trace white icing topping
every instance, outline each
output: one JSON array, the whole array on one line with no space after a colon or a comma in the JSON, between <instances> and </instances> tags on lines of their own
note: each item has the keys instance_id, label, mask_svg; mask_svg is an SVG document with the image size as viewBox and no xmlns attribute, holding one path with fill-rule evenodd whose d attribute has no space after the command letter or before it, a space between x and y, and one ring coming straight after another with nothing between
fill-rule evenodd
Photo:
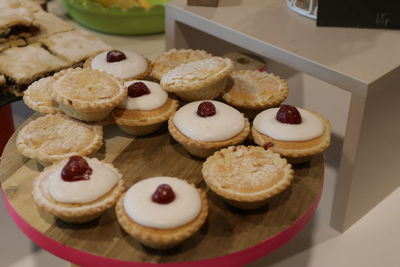
<instances>
[{"instance_id":1,"label":"white icing topping","mask_svg":"<svg viewBox=\"0 0 400 267\"><path fill-rule=\"evenodd\" d=\"M312 139L318 137L322 135L324 131L324 125L322 121L317 116L310 112L301 108L297 108L302 118L302 124L292 124L282 123L276 120L276 115L279 109L280 108L271 108L260 113L256 116L253 122L253 125L258 132L265 134L276 140L287 141L304 141Z\"/></svg>"},{"instance_id":2,"label":"white icing topping","mask_svg":"<svg viewBox=\"0 0 400 267\"><path fill-rule=\"evenodd\" d=\"M168 229L181 226L194 220L200 212L201 208L201 199L199 194L195 187L180 179L172 177L153 177L141 181L133 185L126 193L124 200L124 208L129 217L130 217L136 222L144 226L162 229ZM152 201L152 195L160 184L167 184L171 186L175 194L175 200L167 204L159 204Z\"/></svg>"},{"instance_id":3,"label":"white icing topping","mask_svg":"<svg viewBox=\"0 0 400 267\"><path fill-rule=\"evenodd\" d=\"M128 96L125 100L118 105L119 109L120 108L131 110L142 110L147 111L156 109L162 106L166 103L168 99L168 95L161 87L158 83L142 80L134 80L123 83L127 87L135 82L143 82L149 88L150 94L142 95L143 96L133 98Z\"/></svg>"},{"instance_id":4,"label":"white icing topping","mask_svg":"<svg viewBox=\"0 0 400 267\"><path fill-rule=\"evenodd\" d=\"M202 141L221 141L226 140L235 136L243 130L245 126L245 121L243 115L238 111L230 106L220 102L211 100L207 100L215 105L216 109L216 113L214 116L206 117L200 117L197 113L197 109L201 101L192 102L184 106L177 111L173 119L174 125L186 136L192 139Z\"/></svg>"},{"instance_id":5,"label":"white icing topping","mask_svg":"<svg viewBox=\"0 0 400 267\"><path fill-rule=\"evenodd\" d=\"M93 171L88 180L83 180L71 182L64 181L61 177L61 171L65 165L61 164L50 173L48 188L50 194L56 201L64 203L89 203L101 197L111 190L119 181L119 175L112 169L104 165L92 161L88 161L89 165Z\"/></svg>"},{"instance_id":6,"label":"white icing topping","mask_svg":"<svg viewBox=\"0 0 400 267\"><path fill-rule=\"evenodd\" d=\"M107 53L110 51L106 51L100 54L93 58L91 65L91 69L96 69L111 74L117 78L126 79L136 76L145 72L147 68L147 60L141 55L134 52L123 50L119 50L126 55L126 59L118 62L107 62Z\"/></svg>"}]
</instances>

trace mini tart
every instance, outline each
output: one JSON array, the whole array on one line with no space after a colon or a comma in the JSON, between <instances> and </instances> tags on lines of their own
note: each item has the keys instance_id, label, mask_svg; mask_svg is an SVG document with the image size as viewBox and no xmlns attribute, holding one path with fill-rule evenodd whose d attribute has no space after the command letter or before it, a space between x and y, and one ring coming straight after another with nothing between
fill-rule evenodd
<instances>
[{"instance_id":1,"label":"mini tart","mask_svg":"<svg viewBox=\"0 0 400 267\"><path fill-rule=\"evenodd\" d=\"M186 135L175 125L174 121L174 117L176 114L175 112L170 118L168 122L168 128L171 135L176 141L183 145L183 146L190 154L201 158L205 158L211 155L216 151L222 148L242 143L246 139L249 134L250 130L250 125L248 119L243 116L244 126L242 130L232 137L224 140L218 141L210 141L198 140L191 138ZM217 101L213 101L213 103L218 103ZM187 105L193 104L192 102Z\"/></svg>"},{"instance_id":2,"label":"mini tart","mask_svg":"<svg viewBox=\"0 0 400 267\"><path fill-rule=\"evenodd\" d=\"M28 87L24 92L23 100L25 104L33 110L39 112L43 114L53 114L60 113L61 111L57 102L55 102L51 96L53 89L52 85L54 81L52 77L46 77L48 78L43 78L35 82Z\"/></svg>"},{"instance_id":3,"label":"mini tart","mask_svg":"<svg viewBox=\"0 0 400 267\"><path fill-rule=\"evenodd\" d=\"M278 76L271 73L261 72L257 70L241 70L237 71L233 71L231 77L233 81L232 85L222 96L225 101L231 105L249 111L245 113L248 117L254 118L256 114L260 111L268 108L275 107L285 100L288 94L288 86L286 82Z\"/></svg>"},{"instance_id":4,"label":"mini tart","mask_svg":"<svg viewBox=\"0 0 400 267\"><path fill-rule=\"evenodd\" d=\"M96 125L89 125L78 121L61 114L51 115L50 114L30 122L19 131L16 141L17 147L21 154L29 158L35 159L45 166L62 160L74 155L88 156L96 152L102 146L103 134L102 126Z\"/></svg>"},{"instance_id":5,"label":"mini tart","mask_svg":"<svg viewBox=\"0 0 400 267\"><path fill-rule=\"evenodd\" d=\"M49 191L50 175L61 168L66 164L67 160L65 160L44 169L35 180L33 184L33 190L32 194L35 202L40 208L47 212L64 221L71 223L84 223L92 220L100 216L105 211L115 205L115 204L124 191L124 183L121 178L122 176L117 169L110 164L102 162L94 158L90 159L85 157L91 167L95 167L91 164L100 164L112 170L119 178L118 183L110 190L105 194L93 201L86 203L71 203L59 202L52 197Z\"/></svg>"},{"instance_id":6,"label":"mini tart","mask_svg":"<svg viewBox=\"0 0 400 267\"><path fill-rule=\"evenodd\" d=\"M122 130L130 134L137 135L137 136L149 134L155 131L161 127L163 122L167 121L172 114L178 109L179 105L178 101L174 99L168 98L167 102L162 106L154 110L147 111L141 110L130 110L126 109L116 108L111 112L112 119Z\"/></svg>"},{"instance_id":7,"label":"mini tart","mask_svg":"<svg viewBox=\"0 0 400 267\"><path fill-rule=\"evenodd\" d=\"M278 153L287 159L290 163L294 164L298 164L306 162L311 160L312 156L316 155L323 152L330 144L331 126L328 120L321 115L314 112L311 113L320 119L324 126L323 132L320 136L304 141L284 141L275 139L269 136L258 131L253 124L252 131L252 136L255 143L261 146L269 146L268 150Z\"/></svg>"},{"instance_id":8,"label":"mini tart","mask_svg":"<svg viewBox=\"0 0 400 267\"><path fill-rule=\"evenodd\" d=\"M120 80L103 72L89 69L75 68L62 71L54 75L53 94L55 101L59 103L61 109L65 114L83 121L98 121L105 120L114 107L124 100L127 94L126 88Z\"/></svg>"},{"instance_id":9,"label":"mini tart","mask_svg":"<svg viewBox=\"0 0 400 267\"><path fill-rule=\"evenodd\" d=\"M137 223L132 217L128 215L124 206L124 201L126 196L129 192L129 190L120 198L116 205L116 214L119 223L126 232L141 243L149 247L157 249L169 249L178 245L196 233L204 223L208 215L208 205L205 192L200 189L196 189L199 195L201 203L201 208L196 218L183 225L172 228L156 228ZM149 196L150 200L151 202L151 196Z\"/></svg>"},{"instance_id":10,"label":"mini tart","mask_svg":"<svg viewBox=\"0 0 400 267\"><path fill-rule=\"evenodd\" d=\"M183 64L175 68L164 75L160 82L160 83L164 90L175 94L187 102L208 99L213 99L219 96L225 89L227 80L234 67L234 65L231 59L218 57L211 57L211 58L189 62L190 63Z\"/></svg>"},{"instance_id":11,"label":"mini tart","mask_svg":"<svg viewBox=\"0 0 400 267\"><path fill-rule=\"evenodd\" d=\"M178 49L172 49L160 55L158 55L153 64L153 69L150 75L155 79L160 81L164 75L173 69L183 64L198 60L206 59L212 57L212 55L203 50L182 49L176 50Z\"/></svg>"},{"instance_id":12,"label":"mini tart","mask_svg":"<svg viewBox=\"0 0 400 267\"><path fill-rule=\"evenodd\" d=\"M153 65L151 61L147 58L131 51L127 51L121 50L126 53L126 52L134 54L134 55L142 57L145 61L146 62L146 66L143 71L142 71L138 74L134 74L130 76L121 76L118 72L118 71L114 72L114 71L109 73L107 70L103 69L96 69L110 74L118 78L126 81L133 80L137 80L144 79L149 76L153 68ZM83 66L84 68L88 68L93 69L92 65L94 57L106 57L106 55L110 50L103 52L91 57L87 59ZM115 66L122 65L118 62L108 63L104 58L104 64L112 64L111 66ZM128 70L132 68L133 67L127 67Z\"/></svg>"},{"instance_id":13,"label":"mini tart","mask_svg":"<svg viewBox=\"0 0 400 267\"><path fill-rule=\"evenodd\" d=\"M203 164L202 173L205 181L211 190L226 201L229 204L242 209L250 209L257 208L265 204L268 199L276 195L289 186L293 178L293 171L291 165L283 158L278 154L260 147L251 146L247 147L243 146L234 146L218 151L208 158Z\"/></svg>"}]
</instances>

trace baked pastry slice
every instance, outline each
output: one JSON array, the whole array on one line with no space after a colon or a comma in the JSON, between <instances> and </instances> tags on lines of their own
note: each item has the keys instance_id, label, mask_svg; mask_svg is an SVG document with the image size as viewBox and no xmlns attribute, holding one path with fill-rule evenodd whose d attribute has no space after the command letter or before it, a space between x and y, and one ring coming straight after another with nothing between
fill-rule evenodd
<instances>
[{"instance_id":1,"label":"baked pastry slice","mask_svg":"<svg viewBox=\"0 0 400 267\"><path fill-rule=\"evenodd\" d=\"M204 223L208 214L208 206L205 193L201 190L196 188L185 181L174 177L153 177L141 181L135 184L121 197L116 206L116 213L118 221L125 231L141 243L147 246L158 249L168 249L176 246L196 233Z\"/></svg>"},{"instance_id":2,"label":"baked pastry slice","mask_svg":"<svg viewBox=\"0 0 400 267\"><path fill-rule=\"evenodd\" d=\"M76 68L62 71L54 75L53 94L55 101L59 103L61 110L68 115L83 121L100 121L106 119L111 111L121 102L126 98L127 90L120 80L103 72L86 68Z\"/></svg>"},{"instance_id":3,"label":"baked pastry slice","mask_svg":"<svg viewBox=\"0 0 400 267\"><path fill-rule=\"evenodd\" d=\"M124 131L130 134L137 135L145 135L154 132L161 127L178 108L179 104L177 100L170 98L166 92L162 89L158 83L141 80L136 80L134 81L124 82L128 89L128 97L114 109L111 114L112 120Z\"/></svg>"},{"instance_id":4,"label":"baked pastry slice","mask_svg":"<svg viewBox=\"0 0 400 267\"><path fill-rule=\"evenodd\" d=\"M110 164L100 161L94 158L91 159L78 156L73 156L49 167L44 169L35 180L33 186L33 199L38 206L45 211L64 221L72 223L82 223L90 221L98 217L105 211L115 205L115 204L124 191L122 176L117 169Z\"/></svg>"},{"instance_id":5,"label":"baked pastry slice","mask_svg":"<svg viewBox=\"0 0 400 267\"><path fill-rule=\"evenodd\" d=\"M242 209L250 209L257 208L265 204L268 200L288 187L293 179L293 171L291 165L283 158L278 154L260 147L251 146L247 147L243 146L232 146L216 152L205 161L203 165L202 172L205 182L212 191L222 198L229 204Z\"/></svg>"},{"instance_id":6,"label":"baked pastry slice","mask_svg":"<svg viewBox=\"0 0 400 267\"><path fill-rule=\"evenodd\" d=\"M138 80L146 78L150 73L152 69L152 65L150 60L143 56L139 54L132 51L122 50L108 50L90 58L84 63L84 67L94 69L108 73L116 77L126 81L134 80Z\"/></svg>"},{"instance_id":7,"label":"baked pastry slice","mask_svg":"<svg viewBox=\"0 0 400 267\"><path fill-rule=\"evenodd\" d=\"M16 141L17 149L26 157L35 159L44 166L57 162L75 155L88 156L96 152L102 146L103 134L102 126L85 124L61 114L51 115L50 114L30 122L21 129L18 133Z\"/></svg>"},{"instance_id":8,"label":"baked pastry slice","mask_svg":"<svg viewBox=\"0 0 400 267\"><path fill-rule=\"evenodd\" d=\"M287 158L290 163L301 163L310 160L312 156L323 152L329 146L330 142L331 127L329 121L322 116L314 112L288 105L283 105L279 108L274 108L266 110L258 114L254 120L252 129L252 133L254 141L257 145L268 147L271 151L276 152Z\"/></svg>"},{"instance_id":9,"label":"baked pastry slice","mask_svg":"<svg viewBox=\"0 0 400 267\"><path fill-rule=\"evenodd\" d=\"M45 114L55 114L61 112L58 103L53 100L52 96L53 88L53 84L54 80L53 77L47 77L39 80L31 84L24 92L23 100L25 104L33 110Z\"/></svg>"},{"instance_id":10,"label":"baked pastry slice","mask_svg":"<svg viewBox=\"0 0 400 267\"><path fill-rule=\"evenodd\" d=\"M254 118L257 113L268 108L279 106L286 98L288 94L288 85L283 79L273 74L256 70L242 70L238 71L233 71L230 75L232 79L232 84L222 96L227 103L239 109L245 113L247 117Z\"/></svg>"},{"instance_id":11,"label":"baked pastry slice","mask_svg":"<svg viewBox=\"0 0 400 267\"><path fill-rule=\"evenodd\" d=\"M74 30L72 31L62 32L53 35L47 38L41 39L40 42L53 54L68 61L70 65L78 65L84 62L88 58L101 52L109 49L110 47L102 41L93 35L89 33L82 30Z\"/></svg>"},{"instance_id":12,"label":"baked pastry slice","mask_svg":"<svg viewBox=\"0 0 400 267\"><path fill-rule=\"evenodd\" d=\"M230 146L240 144L246 139L250 131L249 121L240 112L225 104L217 101L198 101L189 103L182 107L174 114L169 118L168 128L171 135L177 142L181 143L186 150L191 154L198 157L205 158L209 156L219 149Z\"/></svg>"},{"instance_id":13,"label":"baked pastry slice","mask_svg":"<svg viewBox=\"0 0 400 267\"><path fill-rule=\"evenodd\" d=\"M9 39L16 39L24 37L28 37L33 36L39 33L40 29L38 25L34 22L32 10L34 3L30 6L23 1L17 0L2 0L0 3L0 43L2 38L4 42Z\"/></svg>"},{"instance_id":14,"label":"baked pastry slice","mask_svg":"<svg viewBox=\"0 0 400 267\"><path fill-rule=\"evenodd\" d=\"M49 75L69 66L67 61L55 56L37 44L33 44L23 47L12 47L0 53L0 73L6 76L8 82L7 87L13 87L18 91L23 91L34 81L42 77L50 76Z\"/></svg>"},{"instance_id":15,"label":"baked pastry slice","mask_svg":"<svg viewBox=\"0 0 400 267\"><path fill-rule=\"evenodd\" d=\"M182 49L176 50L178 49L172 49L157 56L153 64L153 69L151 73L152 77L160 81L164 75L173 69L183 64L198 60L206 59L212 57L212 55L203 50Z\"/></svg>"},{"instance_id":16,"label":"baked pastry slice","mask_svg":"<svg viewBox=\"0 0 400 267\"><path fill-rule=\"evenodd\" d=\"M213 99L217 97L225 90L226 82L230 74L234 67L234 65L231 59L218 57L211 57L211 58L189 62L190 63L183 64L173 69L163 76L160 83L164 90L175 94L187 102L192 101L208 99Z\"/></svg>"}]
</instances>

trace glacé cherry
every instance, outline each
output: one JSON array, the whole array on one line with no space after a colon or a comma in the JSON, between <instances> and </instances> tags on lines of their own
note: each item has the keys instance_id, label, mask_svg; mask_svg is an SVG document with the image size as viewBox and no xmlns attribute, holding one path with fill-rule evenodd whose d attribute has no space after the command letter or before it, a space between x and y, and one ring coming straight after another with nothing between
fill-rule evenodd
<instances>
[{"instance_id":1,"label":"glac\u00e9 cherry","mask_svg":"<svg viewBox=\"0 0 400 267\"><path fill-rule=\"evenodd\" d=\"M84 158L80 156L72 156L67 163L63 168L61 174L62 179L67 182L71 182L90 179L90 175L91 175L93 171L92 169Z\"/></svg>"},{"instance_id":2,"label":"glac\u00e9 cherry","mask_svg":"<svg viewBox=\"0 0 400 267\"><path fill-rule=\"evenodd\" d=\"M108 63L118 62L126 59L126 55L121 51L117 50L112 50L108 52L107 55L106 59Z\"/></svg>"},{"instance_id":3,"label":"glac\u00e9 cherry","mask_svg":"<svg viewBox=\"0 0 400 267\"><path fill-rule=\"evenodd\" d=\"M134 82L134 83L128 86L128 96L133 98L142 96L143 95L149 94L151 93L149 89L145 83L141 82Z\"/></svg>"},{"instance_id":4,"label":"glac\u00e9 cherry","mask_svg":"<svg viewBox=\"0 0 400 267\"><path fill-rule=\"evenodd\" d=\"M276 119L279 121L283 123L292 124L301 124L302 122L302 118L297 108L291 105L281 105L276 115Z\"/></svg>"},{"instance_id":5,"label":"glac\u00e9 cherry","mask_svg":"<svg viewBox=\"0 0 400 267\"><path fill-rule=\"evenodd\" d=\"M212 102L208 101L203 101L205 102L200 103L197 110L197 115L201 117L208 117L213 116L216 114L216 110L215 106Z\"/></svg>"},{"instance_id":6,"label":"glac\u00e9 cherry","mask_svg":"<svg viewBox=\"0 0 400 267\"><path fill-rule=\"evenodd\" d=\"M167 204L172 202L175 198L175 194L170 185L166 184L162 184L158 186L156 190L152 195L152 201L159 204Z\"/></svg>"}]
</instances>

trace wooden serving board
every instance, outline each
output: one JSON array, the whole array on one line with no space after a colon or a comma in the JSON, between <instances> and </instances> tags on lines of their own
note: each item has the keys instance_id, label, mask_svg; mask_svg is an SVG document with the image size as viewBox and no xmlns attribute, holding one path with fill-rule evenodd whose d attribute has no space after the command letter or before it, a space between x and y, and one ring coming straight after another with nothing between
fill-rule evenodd
<instances>
[{"instance_id":1,"label":"wooden serving board","mask_svg":"<svg viewBox=\"0 0 400 267\"><path fill-rule=\"evenodd\" d=\"M20 155L15 146L15 133L7 144L0 165L0 176L6 204L14 221L31 239L54 254L77 264L103 266L128 266L132 263L174 263L174 266L181 266L182 262L196 262L201 266L207 261L217 266L223 262L232 262L229 266L241 265L264 255L283 244L296 234L309 219L315 210L322 190L324 165L322 156L316 156L309 164L300 166L295 169L295 178L291 186L276 197L272 198L266 206L254 211L241 211L228 206L207 189L202 179L201 171L203 160L189 156L183 148L169 136L166 126L150 136L136 138L125 134L112 124L104 127L105 143L95 157L113 163L122 173L128 187L140 180L154 176L173 176L182 178L206 190L209 202L209 216L206 223L198 233L173 250L159 251L143 247L123 231L117 222L113 208L108 211L95 221L80 225L69 224L56 219L52 216L39 210L34 204L31 194L33 180L43 168L39 164ZM29 121L39 116L35 114Z\"/></svg>"}]
</instances>

